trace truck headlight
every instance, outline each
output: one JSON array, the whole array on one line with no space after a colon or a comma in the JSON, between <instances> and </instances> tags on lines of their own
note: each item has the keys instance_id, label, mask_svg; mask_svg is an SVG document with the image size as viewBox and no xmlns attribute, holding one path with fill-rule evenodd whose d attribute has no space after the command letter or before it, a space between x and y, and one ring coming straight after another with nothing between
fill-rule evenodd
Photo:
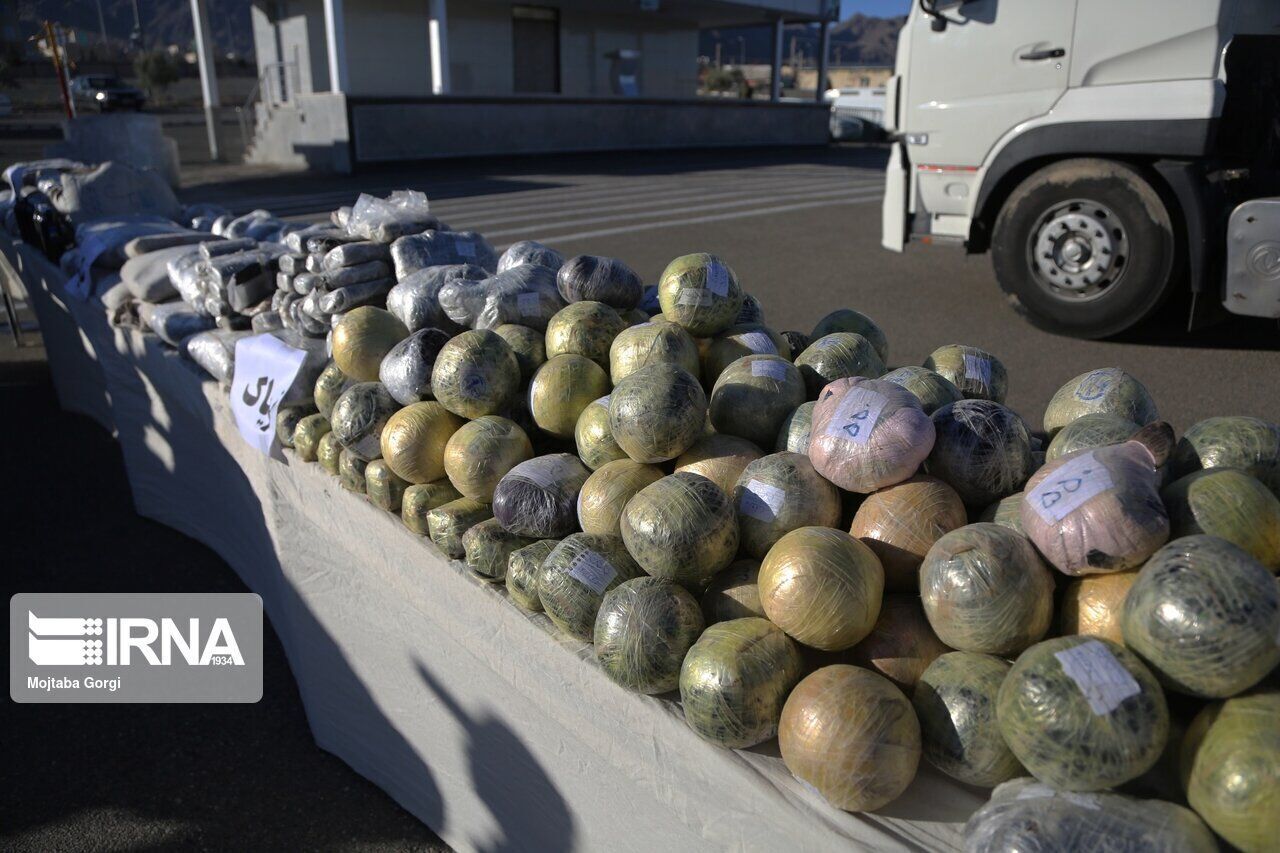
<instances>
[{"instance_id":1,"label":"truck headlight","mask_svg":"<svg viewBox=\"0 0 1280 853\"><path fill-rule=\"evenodd\" d=\"M95 99L99 101L105 101L107 96L105 92L97 92L95 95Z\"/></svg>"}]
</instances>

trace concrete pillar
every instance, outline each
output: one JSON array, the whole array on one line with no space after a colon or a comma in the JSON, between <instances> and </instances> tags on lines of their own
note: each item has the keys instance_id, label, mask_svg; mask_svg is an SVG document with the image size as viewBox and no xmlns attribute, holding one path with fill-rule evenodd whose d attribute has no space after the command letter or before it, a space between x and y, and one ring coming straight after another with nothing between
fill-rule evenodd
<instances>
[{"instance_id":1,"label":"concrete pillar","mask_svg":"<svg viewBox=\"0 0 1280 853\"><path fill-rule=\"evenodd\" d=\"M815 99L820 103L824 101L824 94L827 87L826 79L828 75L830 46L829 21L823 20L820 26L820 37L819 54L817 68L817 79Z\"/></svg>"},{"instance_id":2,"label":"concrete pillar","mask_svg":"<svg viewBox=\"0 0 1280 853\"><path fill-rule=\"evenodd\" d=\"M446 0L429 0L429 33L433 94L442 95L451 93Z\"/></svg>"},{"instance_id":3,"label":"concrete pillar","mask_svg":"<svg viewBox=\"0 0 1280 853\"><path fill-rule=\"evenodd\" d=\"M345 23L344 0L324 0L324 10L330 86L330 92L346 92L348 87L348 71L345 40Z\"/></svg>"},{"instance_id":4,"label":"concrete pillar","mask_svg":"<svg viewBox=\"0 0 1280 853\"><path fill-rule=\"evenodd\" d=\"M207 8L207 0L191 0L191 9L194 37L197 53L203 103L206 120L210 158L216 162L219 158L216 122L216 108L221 104L216 73L215 61Z\"/></svg>"},{"instance_id":5,"label":"concrete pillar","mask_svg":"<svg viewBox=\"0 0 1280 853\"><path fill-rule=\"evenodd\" d=\"M781 70L783 58L784 32L784 21L780 18L774 21L774 46L772 62L771 87L771 100L775 102L779 101L781 96Z\"/></svg>"}]
</instances>

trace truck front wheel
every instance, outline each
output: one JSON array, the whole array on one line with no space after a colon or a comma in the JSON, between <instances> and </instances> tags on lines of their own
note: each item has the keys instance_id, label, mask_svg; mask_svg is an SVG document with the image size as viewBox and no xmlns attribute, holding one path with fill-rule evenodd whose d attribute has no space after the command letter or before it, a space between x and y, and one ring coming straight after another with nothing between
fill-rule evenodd
<instances>
[{"instance_id":1,"label":"truck front wheel","mask_svg":"<svg viewBox=\"0 0 1280 853\"><path fill-rule=\"evenodd\" d=\"M1137 170L1121 162L1096 159L1074 159L1051 164L1029 176L1009 195L996 220L992 243L993 264L998 281L1015 308L1046 330L1079 337L1098 338L1111 336L1141 321L1155 310L1168 294L1174 269L1176 239L1170 216L1159 195Z\"/></svg>"}]
</instances>

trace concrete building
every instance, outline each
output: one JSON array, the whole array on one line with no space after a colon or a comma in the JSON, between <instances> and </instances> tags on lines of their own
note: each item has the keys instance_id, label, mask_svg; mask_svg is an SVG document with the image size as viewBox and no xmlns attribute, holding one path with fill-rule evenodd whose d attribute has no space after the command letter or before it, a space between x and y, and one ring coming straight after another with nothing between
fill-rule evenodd
<instances>
[{"instance_id":1,"label":"concrete building","mask_svg":"<svg viewBox=\"0 0 1280 853\"><path fill-rule=\"evenodd\" d=\"M774 101L745 103L696 98L698 32L703 27L763 24L775 27L775 68L782 65L782 25L798 21L823 21L831 21L839 4L833 0L545 0L536 5L475 0L254 0L252 15L260 87L248 160L347 171L362 163L480 154L750 144L818 144L826 139L826 114L820 105Z\"/></svg>"}]
</instances>

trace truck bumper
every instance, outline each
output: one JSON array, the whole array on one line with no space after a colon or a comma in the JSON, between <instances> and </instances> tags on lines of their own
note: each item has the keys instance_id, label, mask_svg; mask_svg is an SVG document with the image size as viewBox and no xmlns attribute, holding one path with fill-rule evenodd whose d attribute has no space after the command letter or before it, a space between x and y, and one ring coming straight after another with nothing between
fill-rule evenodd
<instances>
[{"instance_id":1,"label":"truck bumper","mask_svg":"<svg viewBox=\"0 0 1280 853\"><path fill-rule=\"evenodd\" d=\"M1231 213L1228 225L1227 256L1227 274L1223 305L1229 311L1236 314L1276 319L1280 317L1280 197L1249 200L1239 205Z\"/></svg>"},{"instance_id":2,"label":"truck bumper","mask_svg":"<svg viewBox=\"0 0 1280 853\"><path fill-rule=\"evenodd\" d=\"M892 145L888 164L885 174L885 188L882 204L882 246L892 251L902 252L905 246L908 219L907 210L907 190L908 178L902 150L902 142L896 142Z\"/></svg>"}]
</instances>

